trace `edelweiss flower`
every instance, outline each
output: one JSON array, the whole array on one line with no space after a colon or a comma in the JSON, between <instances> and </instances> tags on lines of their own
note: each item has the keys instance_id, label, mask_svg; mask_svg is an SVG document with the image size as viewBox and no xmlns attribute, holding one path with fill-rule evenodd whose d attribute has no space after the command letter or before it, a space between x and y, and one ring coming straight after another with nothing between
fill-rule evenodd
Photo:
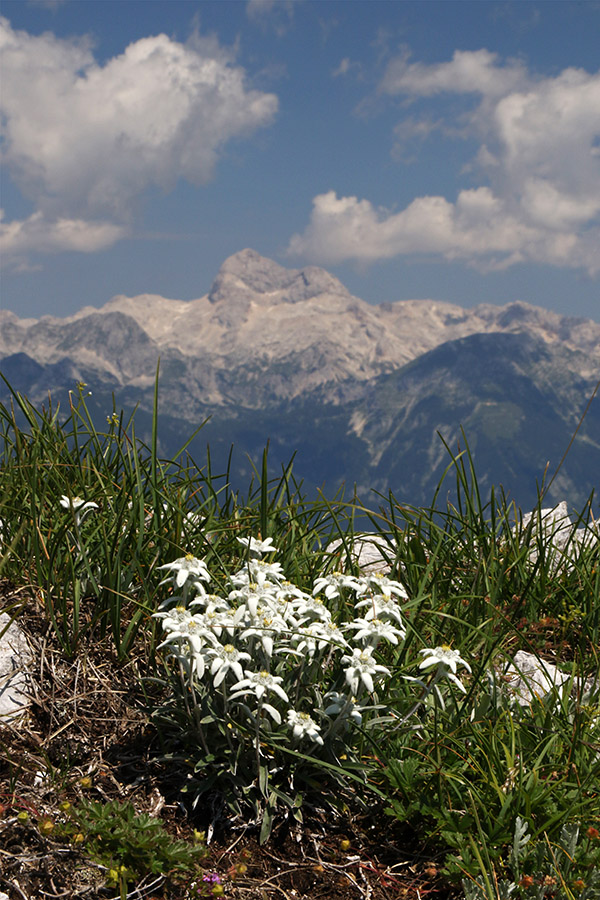
<instances>
[{"instance_id":1,"label":"edelweiss flower","mask_svg":"<svg viewBox=\"0 0 600 900\"><path fill-rule=\"evenodd\" d=\"M241 634L241 638L245 640L249 637L258 637L268 658L272 656L273 650L273 641L274 637L289 632L289 626L282 617L274 613L269 609L264 610L259 608L249 624Z\"/></svg>"},{"instance_id":2,"label":"edelweiss flower","mask_svg":"<svg viewBox=\"0 0 600 900\"><path fill-rule=\"evenodd\" d=\"M353 693L357 695L361 681L371 694L374 690L373 675L378 674L391 674L385 666L375 663L372 657L373 647L367 647L363 649L355 648L351 656L346 655L342 657L342 663L350 663L345 671L346 679Z\"/></svg>"},{"instance_id":3,"label":"edelweiss flower","mask_svg":"<svg viewBox=\"0 0 600 900\"><path fill-rule=\"evenodd\" d=\"M323 591L327 599L334 599L340 597L342 588L349 588L357 591L359 583L355 577L339 572L335 572L328 575L318 577L314 583L313 590L313 596Z\"/></svg>"},{"instance_id":4,"label":"edelweiss flower","mask_svg":"<svg viewBox=\"0 0 600 900\"><path fill-rule=\"evenodd\" d=\"M95 502L89 501L85 501L77 496L70 498L66 495L62 495L60 501L60 505L67 509L70 509L74 511L78 511L81 513L86 509L99 508Z\"/></svg>"},{"instance_id":5,"label":"edelweiss flower","mask_svg":"<svg viewBox=\"0 0 600 900\"><path fill-rule=\"evenodd\" d=\"M277 724L281 724L281 714L271 705L264 701L263 697L269 690L275 693L284 701L289 702L288 696L280 685L280 682L284 679L280 676L273 676L268 671L263 670L257 673L253 673L246 670L246 677L234 685L229 699L233 700L252 693L261 703L261 709L264 709L273 719Z\"/></svg>"},{"instance_id":6,"label":"edelweiss flower","mask_svg":"<svg viewBox=\"0 0 600 900\"><path fill-rule=\"evenodd\" d=\"M243 679L243 670L239 660L250 660L251 658L248 653L238 651L232 644L228 644L209 650L209 655L213 657L211 665L211 674L215 676L213 681L214 687L218 687L224 679L229 670L233 671L239 682Z\"/></svg>"},{"instance_id":7,"label":"edelweiss flower","mask_svg":"<svg viewBox=\"0 0 600 900\"><path fill-rule=\"evenodd\" d=\"M295 739L300 740L305 737L310 739L319 744L323 745L323 740L319 733L320 727L312 718L309 714L295 711L290 709L287 714L288 723L292 728L293 735Z\"/></svg>"},{"instance_id":8,"label":"edelweiss flower","mask_svg":"<svg viewBox=\"0 0 600 900\"><path fill-rule=\"evenodd\" d=\"M456 675L458 665L465 667L469 673L472 671L470 666L460 655L458 651L451 649L448 645L443 645L435 648L427 648L419 652L424 658L419 665L419 669L426 669L437 665L438 669L436 676L437 678L446 677L454 683L465 694L466 690Z\"/></svg>"},{"instance_id":9,"label":"edelweiss flower","mask_svg":"<svg viewBox=\"0 0 600 900\"><path fill-rule=\"evenodd\" d=\"M359 726L362 724L362 719L361 708L356 703L355 698L336 691L331 691L326 694L324 699L329 700L329 704L324 710L325 715L329 717L341 715L345 719L349 719L355 724Z\"/></svg>"},{"instance_id":10,"label":"edelweiss flower","mask_svg":"<svg viewBox=\"0 0 600 900\"><path fill-rule=\"evenodd\" d=\"M324 622L331 621L331 613L327 608L321 598L308 596L298 608L298 612L302 621L308 621L318 619Z\"/></svg>"},{"instance_id":11,"label":"edelweiss flower","mask_svg":"<svg viewBox=\"0 0 600 900\"><path fill-rule=\"evenodd\" d=\"M99 508L98 504L92 501L85 501L77 496L70 498L65 495L61 495L60 504L63 508L71 510L74 515L76 527L78 527L87 513Z\"/></svg>"},{"instance_id":12,"label":"edelweiss flower","mask_svg":"<svg viewBox=\"0 0 600 900\"><path fill-rule=\"evenodd\" d=\"M197 580L209 582L211 578L206 565L203 560L199 559L188 553L185 557L179 558L172 562L158 567L159 569L165 569L171 572L176 572L175 581L177 588L181 588L185 584L188 579L192 579L193 583L202 591L204 590ZM167 578L161 584L168 582L171 578Z\"/></svg>"},{"instance_id":13,"label":"edelweiss flower","mask_svg":"<svg viewBox=\"0 0 600 900\"><path fill-rule=\"evenodd\" d=\"M314 622L308 625L299 627L294 633L292 637L295 647L296 652L299 654L305 653L311 660L317 650L321 651L325 648L331 646L342 647L346 648L348 644L339 628L332 622Z\"/></svg>"},{"instance_id":14,"label":"edelweiss flower","mask_svg":"<svg viewBox=\"0 0 600 900\"><path fill-rule=\"evenodd\" d=\"M236 588L242 588L252 583L262 588L270 583L279 583L283 577L283 570L279 563L265 561L257 559L251 559L248 563L237 572L229 577L231 582Z\"/></svg>"},{"instance_id":15,"label":"edelweiss flower","mask_svg":"<svg viewBox=\"0 0 600 900\"><path fill-rule=\"evenodd\" d=\"M391 579L379 572L375 572L360 578L360 590L356 592L358 596L362 596L368 591L374 591L375 593L382 594L388 598L394 595L403 599L408 599L408 594L402 584L397 581Z\"/></svg>"},{"instance_id":16,"label":"edelweiss flower","mask_svg":"<svg viewBox=\"0 0 600 900\"><path fill-rule=\"evenodd\" d=\"M373 617L375 618L356 619L354 622L347 624L346 629L358 629L354 639L358 640L365 639L367 643L375 647L381 638L386 640L393 644L398 644L398 637L403 638L406 630L397 628L389 622Z\"/></svg>"},{"instance_id":17,"label":"edelweiss flower","mask_svg":"<svg viewBox=\"0 0 600 900\"><path fill-rule=\"evenodd\" d=\"M355 604L356 611L362 607L366 607L365 615L365 619L382 618L388 617L394 619L403 629L401 609L396 600L391 596L387 596L384 594L377 594L364 598Z\"/></svg>"},{"instance_id":18,"label":"edelweiss flower","mask_svg":"<svg viewBox=\"0 0 600 900\"><path fill-rule=\"evenodd\" d=\"M246 695L252 693L260 700L267 691L272 691L285 701L289 703L289 699L284 689L279 685L283 680L283 676L274 676L265 670L256 673L245 670L246 677L242 679L233 686L233 691L230 697Z\"/></svg>"},{"instance_id":19,"label":"edelweiss flower","mask_svg":"<svg viewBox=\"0 0 600 900\"><path fill-rule=\"evenodd\" d=\"M274 592L274 586L267 584L260 588L255 582L250 582L237 589L230 592L228 596L230 602L235 603L240 602L249 611L252 616L256 616L259 608L263 606L268 599Z\"/></svg>"},{"instance_id":20,"label":"edelweiss flower","mask_svg":"<svg viewBox=\"0 0 600 900\"><path fill-rule=\"evenodd\" d=\"M192 666L201 680L204 674L206 661L205 655L207 645L212 645L215 641L214 637L206 628L201 616L191 614L185 607L178 607L170 611L155 613L154 616L163 618L163 630L167 631L167 636L157 649L174 645L180 649L172 651L183 661L192 660Z\"/></svg>"},{"instance_id":21,"label":"edelweiss flower","mask_svg":"<svg viewBox=\"0 0 600 900\"><path fill-rule=\"evenodd\" d=\"M277 549L273 544L272 538L268 538L264 540L260 540L253 537L243 538L237 537L237 541L247 548L251 559L258 559L265 553L275 552Z\"/></svg>"}]
</instances>

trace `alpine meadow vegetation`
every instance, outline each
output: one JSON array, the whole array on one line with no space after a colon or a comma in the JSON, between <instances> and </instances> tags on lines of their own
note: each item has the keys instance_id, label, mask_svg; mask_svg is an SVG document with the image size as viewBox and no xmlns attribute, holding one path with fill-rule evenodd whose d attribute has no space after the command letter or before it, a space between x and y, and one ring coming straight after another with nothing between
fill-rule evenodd
<instances>
[{"instance_id":1,"label":"alpine meadow vegetation","mask_svg":"<svg viewBox=\"0 0 600 900\"><path fill-rule=\"evenodd\" d=\"M36 408L15 391L10 406L0 406L0 573L4 611L27 631L35 617L37 646L77 673L101 670L117 696L121 677L139 714L151 765L171 803L170 833L161 828L161 806L147 815L134 807L122 783L116 796L101 788L102 765L85 773L72 744L53 756L53 743L73 726L66 715L49 713L48 735L37 738L36 751L22 751L37 706L23 725L0 723L0 841L9 874L0 876L0 890L15 890L34 839L58 859L75 848L98 872L94 896L126 897L147 879L156 897L234 896L252 861L223 853L216 864L209 847L219 834L253 834L264 848L285 828L301 840L317 818L340 834L334 862L314 864L337 875L358 863L347 838L353 823L406 838L413 889L469 900L600 898L600 544L591 499L568 529L545 516L543 483L537 508L526 518L500 487L482 497L469 449L449 453L448 469L430 507L415 509L390 493L369 503L355 495L307 498L290 465L273 475L266 450L245 493L232 489L227 469L216 473L209 453L201 465L188 454L189 440L172 460L160 458L156 402L153 433L147 446L136 438L135 416L111 409L101 430L87 412L85 384L71 393L70 409ZM547 689L519 693L509 672L518 650L566 676ZM399 862L378 875L379 894L366 891L348 875L344 896L414 897ZM355 546L367 536L377 544L378 565L361 566ZM268 897L266 882L245 896ZM443 501L450 482L453 499Z\"/></svg>"}]
</instances>

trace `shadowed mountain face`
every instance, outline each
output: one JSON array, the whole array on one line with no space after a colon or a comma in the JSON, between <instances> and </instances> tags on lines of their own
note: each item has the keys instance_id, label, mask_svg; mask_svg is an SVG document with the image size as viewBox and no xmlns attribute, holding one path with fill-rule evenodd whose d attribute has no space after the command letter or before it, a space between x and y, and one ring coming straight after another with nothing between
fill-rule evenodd
<instances>
[{"instance_id":1,"label":"shadowed mountain face","mask_svg":"<svg viewBox=\"0 0 600 900\"><path fill-rule=\"evenodd\" d=\"M160 436L162 453L172 455L203 420L212 417L192 446L199 463L209 442L214 460L226 455L232 442L237 446L236 476L245 480L250 470L245 454L257 459L269 439L272 464L286 463L297 450L295 470L309 485L357 483L363 496L368 489L393 490L400 502L427 503L450 459L440 434L454 453L465 448L464 428L484 493L498 483L522 506L531 506L548 462L552 473L560 461L600 375L600 325L590 321L569 319L519 302L500 307L482 305L470 310L434 301L404 301L373 306L351 295L336 278L316 266L291 271L247 249L225 260L208 295L187 303L153 295L114 298L100 309L86 307L67 319L20 320L13 313L0 313L0 369L12 386L37 403L46 402L49 389L58 400L78 381L86 381L93 392L89 402L101 426L112 409L112 396L128 410L139 404L138 434L149 428L155 372L160 358ZM549 497L581 505L597 485L600 471L600 400L593 402Z\"/></svg>"}]
</instances>

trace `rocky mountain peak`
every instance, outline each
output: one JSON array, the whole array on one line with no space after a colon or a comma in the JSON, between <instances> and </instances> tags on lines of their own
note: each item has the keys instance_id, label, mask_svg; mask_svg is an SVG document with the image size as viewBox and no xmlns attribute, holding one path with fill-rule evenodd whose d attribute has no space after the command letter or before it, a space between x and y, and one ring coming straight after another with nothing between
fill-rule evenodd
<instances>
[{"instance_id":1,"label":"rocky mountain peak","mask_svg":"<svg viewBox=\"0 0 600 900\"><path fill-rule=\"evenodd\" d=\"M339 280L325 270L315 266L308 266L302 269L287 269L270 259L263 257L254 250L247 248L229 257L222 265L212 286L208 296L211 303L239 301L256 298L257 294L279 295L277 299L282 302L296 303L324 293L340 294L350 297L349 292Z\"/></svg>"}]
</instances>

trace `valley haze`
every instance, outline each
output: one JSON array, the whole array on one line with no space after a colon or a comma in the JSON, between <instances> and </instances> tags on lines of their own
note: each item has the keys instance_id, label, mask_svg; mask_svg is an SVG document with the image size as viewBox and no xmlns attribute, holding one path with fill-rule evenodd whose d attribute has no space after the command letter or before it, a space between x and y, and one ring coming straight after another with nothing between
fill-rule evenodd
<instances>
[{"instance_id":1,"label":"valley haze","mask_svg":"<svg viewBox=\"0 0 600 900\"><path fill-rule=\"evenodd\" d=\"M564 453L600 375L600 324L517 302L501 306L481 304L470 309L432 300L408 300L372 305L351 294L336 277L316 265L290 270L248 248L225 259L208 293L194 301L171 300L158 295L116 296L99 309L88 305L67 318L21 319L12 312L0 311L0 367L10 384L36 404L47 402L48 391L68 409L65 394L81 381L90 385L89 407L102 428L115 403L129 411L138 403L138 434L148 436L157 363L160 359L159 418L160 450L166 457L175 452L202 421L211 417L190 447L200 466L209 442L213 461L225 461L232 442L236 448L233 477L246 483L251 470L246 454L257 462L268 439L274 474L297 452L293 471L312 489L324 483L329 493L342 483L368 501L368 491L393 492L399 503L428 503L450 459L440 434L453 452L465 449L464 427L482 489L501 484L510 498L525 508L533 505L548 462L551 475ZM595 398L545 504L566 498L570 506L581 507L597 484L600 455L600 399Z\"/></svg>"}]
</instances>

